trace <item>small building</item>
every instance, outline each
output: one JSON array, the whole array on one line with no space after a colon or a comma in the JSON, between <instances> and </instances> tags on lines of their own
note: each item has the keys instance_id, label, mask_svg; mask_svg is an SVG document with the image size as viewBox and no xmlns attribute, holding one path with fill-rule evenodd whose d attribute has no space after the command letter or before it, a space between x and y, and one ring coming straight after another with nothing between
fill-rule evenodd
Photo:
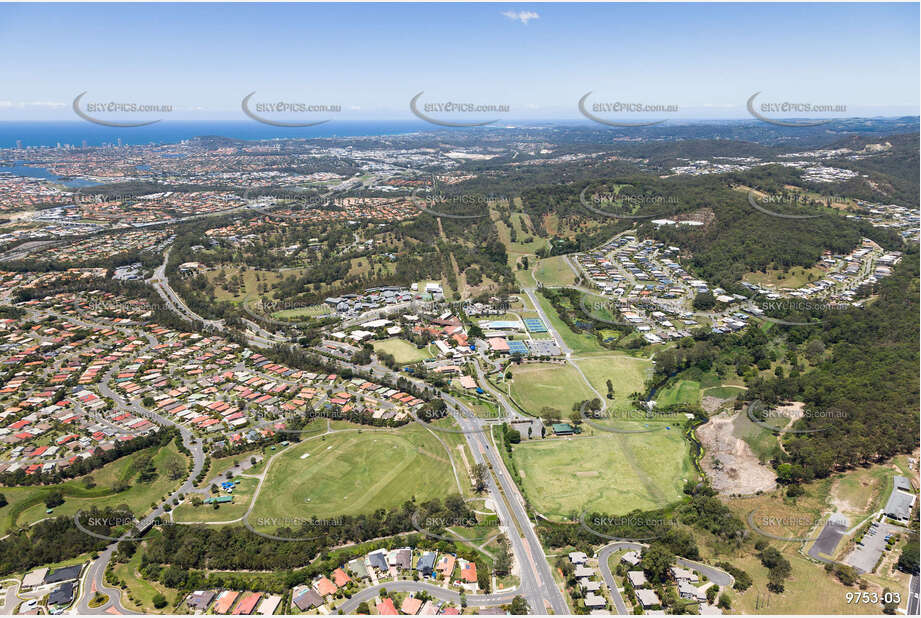
<instances>
[{"instance_id":1,"label":"small building","mask_svg":"<svg viewBox=\"0 0 921 618\"><path fill-rule=\"evenodd\" d=\"M189 594L186 599L186 604L190 610L204 613L209 607L215 596L215 592L208 590L202 590L200 591L195 591Z\"/></svg>"},{"instance_id":2,"label":"small building","mask_svg":"<svg viewBox=\"0 0 921 618\"><path fill-rule=\"evenodd\" d=\"M366 579L370 577L364 560L360 558L356 558L347 563L347 569L356 577L360 579Z\"/></svg>"},{"instance_id":3,"label":"small building","mask_svg":"<svg viewBox=\"0 0 921 618\"><path fill-rule=\"evenodd\" d=\"M638 588L642 587L646 585L648 581L643 571L630 571L627 573L627 577L631 584L634 588Z\"/></svg>"},{"instance_id":4,"label":"small building","mask_svg":"<svg viewBox=\"0 0 921 618\"><path fill-rule=\"evenodd\" d=\"M379 549L368 553L368 560L371 566L381 571L387 571L389 567L387 559L388 553L386 549Z\"/></svg>"},{"instance_id":5,"label":"small building","mask_svg":"<svg viewBox=\"0 0 921 618\"><path fill-rule=\"evenodd\" d=\"M680 582L697 583L699 580L698 576L692 571L676 566L670 567L670 573L676 582Z\"/></svg>"},{"instance_id":6,"label":"small building","mask_svg":"<svg viewBox=\"0 0 921 618\"><path fill-rule=\"evenodd\" d=\"M401 605L400 611L407 615L416 615L423 605L423 601L414 597L406 597Z\"/></svg>"},{"instance_id":7,"label":"small building","mask_svg":"<svg viewBox=\"0 0 921 618\"><path fill-rule=\"evenodd\" d=\"M569 558L570 562L574 565L584 565L587 560L587 555L583 552L578 552L574 551L569 553Z\"/></svg>"},{"instance_id":8,"label":"small building","mask_svg":"<svg viewBox=\"0 0 921 618\"><path fill-rule=\"evenodd\" d=\"M433 573L435 564L436 556L435 552L427 551L422 554L417 562L416 569L423 577L431 577Z\"/></svg>"},{"instance_id":9,"label":"small building","mask_svg":"<svg viewBox=\"0 0 921 618\"><path fill-rule=\"evenodd\" d=\"M586 608L593 609L600 609L606 607L606 602L604 598L598 595L593 592L588 592L584 598L584 603Z\"/></svg>"},{"instance_id":10,"label":"small building","mask_svg":"<svg viewBox=\"0 0 921 618\"><path fill-rule=\"evenodd\" d=\"M293 596L293 602L298 609L302 612L323 605L323 599L313 590L309 588L303 588L301 591Z\"/></svg>"},{"instance_id":11,"label":"small building","mask_svg":"<svg viewBox=\"0 0 921 618\"><path fill-rule=\"evenodd\" d=\"M62 584L48 595L48 605L63 606L71 605L74 596L75 582L73 581L69 581Z\"/></svg>"},{"instance_id":12,"label":"small building","mask_svg":"<svg viewBox=\"0 0 921 618\"><path fill-rule=\"evenodd\" d=\"M621 561L631 566L635 566L639 564L641 560L641 556L639 552L635 551L630 551L622 556Z\"/></svg>"},{"instance_id":13,"label":"small building","mask_svg":"<svg viewBox=\"0 0 921 618\"><path fill-rule=\"evenodd\" d=\"M636 589L635 592L636 597L644 609L661 605L661 602L654 590L645 589Z\"/></svg>"},{"instance_id":14,"label":"small building","mask_svg":"<svg viewBox=\"0 0 921 618\"><path fill-rule=\"evenodd\" d=\"M555 435L564 436L573 435L575 432L574 428L568 423L557 423L552 425L552 429Z\"/></svg>"},{"instance_id":15,"label":"small building","mask_svg":"<svg viewBox=\"0 0 921 618\"><path fill-rule=\"evenodd\" d=\"M44 584L50 584L76 580L79 578L83 564L63 567L49 571L44 578Z\"/></svg>"},{"instance_id":16,"label":"small building","mask_svg":"<svg viewBox=\"0 0 921 618\"><path fill-rule=\"evenodd\" d=\"M398 611L397 611L391 598L384 598L380 603L379 602L376 607L378 615L399 615Z\"/></svg>"}]
</instances>

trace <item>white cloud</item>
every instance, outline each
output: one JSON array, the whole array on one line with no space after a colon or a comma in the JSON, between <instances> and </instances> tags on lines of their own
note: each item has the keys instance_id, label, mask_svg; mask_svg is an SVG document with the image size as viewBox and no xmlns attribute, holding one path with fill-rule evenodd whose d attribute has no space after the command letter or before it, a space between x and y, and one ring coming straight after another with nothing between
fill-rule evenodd
<instances>
[{"instance_id":1,"label":"white cloud","mask_svg":"<svg viewBox=\"0 0 921 618\"><path fill-rule=\"evenodd\" d=\"M539 19L540 15L538 13L530 11L505 11L501 14L509 19L520 22L526 25L531 19Z\"/></svg>"}]
</instances>

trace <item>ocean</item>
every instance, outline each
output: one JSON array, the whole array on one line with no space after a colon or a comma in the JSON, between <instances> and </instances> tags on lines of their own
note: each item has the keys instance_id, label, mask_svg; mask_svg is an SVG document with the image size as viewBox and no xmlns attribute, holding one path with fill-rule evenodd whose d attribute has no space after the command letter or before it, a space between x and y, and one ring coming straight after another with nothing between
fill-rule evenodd
<instances>
[{"instance_id":1,"label":"ocean","mask_svg":"<svg viewBox=\"0 0 921 618\"><path fill-rule=\"evenodd\" d=\"M23 147L55 146L59 144L81 147L85 141L87 146L99 146L116 143L120 137L123 144L175 143L200 136L218 136L248 140L394 135L414 132L440 130L444 129L417 120L409 121L335 121L313 127L291 128L269 126L252 121L197 122L165 121L142 127L120 128L108 127L81 121L57 122L0 122L0 148L15 148L19 140Z\"/></svg>"}]
</instances>

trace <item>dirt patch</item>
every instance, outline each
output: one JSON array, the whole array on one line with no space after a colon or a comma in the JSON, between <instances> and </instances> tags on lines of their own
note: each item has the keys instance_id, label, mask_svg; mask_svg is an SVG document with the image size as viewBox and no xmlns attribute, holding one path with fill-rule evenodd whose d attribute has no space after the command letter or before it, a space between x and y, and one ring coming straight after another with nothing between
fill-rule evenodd
<instances>
[{"instance_id":1,"label":"dirt patch","mask_svg":"<svg viewBox=\"0 0 921 618\"><path fill-rule=\"evenodd\" d=\"M745 495L772 490L776 487L776 474L772 469L761 464L747 443L733 435L735 415L725 411L713 417L705 424L697 429L696 433L701 442L705 454L701 462L702 467L710 480L713 488L722 495Z\"/></svg>"},{"instance_id":2,"label":"dirt patch","mask_svg":"<svg viewBox=\"0 0 921 618\"><path fill-rule=\"evenodd\" d=\"M706 413L711 414L717 411L725 402L730 401L727 399L723 399L711 396L703 396L701 402L701 406Z\"/></svg>"}]
</instances>

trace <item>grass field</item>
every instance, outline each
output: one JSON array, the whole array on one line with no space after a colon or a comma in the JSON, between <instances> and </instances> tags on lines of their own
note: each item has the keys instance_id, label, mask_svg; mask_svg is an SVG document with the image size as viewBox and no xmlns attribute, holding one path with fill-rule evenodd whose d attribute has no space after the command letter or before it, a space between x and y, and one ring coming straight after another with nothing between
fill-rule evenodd
<instances>
[{"instance_id":1,"label":"grass field","mask_svg":"<svg viewBox=\"0 0 921 618\"><path fill-rule=\"evenodd\" d=\"M607 390L606 380L611 379L614 391L614 400L606 400L609 408L622 410L633 408L630 399L631 392L644 392L646 380L653 366L650 361L625 355L610 354L578 358L573 360L584 373L592 385L602 396L606 398Z\"/></svg>"},{"instance_id":2,"label":"grass field","mask_svg":"<svg viewBox=\"0 0 921 618\"><path fill-rule=\"evenodd\" d=\"M513 448L513 457L521 474L525 493L538 512L552 518L578 516L584 508L613 514L624 514L636 509L649 509L663 506L680 499L685 480L694 476L688 445L679 429L674 427L669 431L659 431L632 435L597 431L593 435L577 436L570 439L553 439L523 442Z\"/></svg>"},{"instance_id":3,"label":"grass field","mask_svg":"<svg viewBox=\"0 0 921 618\"><path fill-rule=\"evenodd\" d=\"M419 501L456 494L458 490L446 451L437 440L423 426L412 424L398 430L362 430L345 431L307 440L282 452L269 465L266 477L249 520L255 527L260 518L326 518L344 514L369 513L378 508L392 508L412 499Z\"/></svg>"},{"instance_id":4,"label":"grass field","mask_svg":"<svg viewBox=\"0 0 921 618\"><path fill-rule=\"evenodd\" d=\"M146 449L116 460L91 474L97 486L89 490L85 488L81 479L68 481L57 485L37 487L13 487L1 489L9 503L0 513L0 528L5 532L17 526L28 525L48 516L44 502L46 496L56 491L61 491L65 499L64 503L54 508L52 516L71 516L82 510L88 510L95 506L99 508L116 507L125 504L137 515L149 511L152 503L160 500L176 488L183 481L170 479L169 471L173 465L181 463L184 477L186 466L186 460L173 443L155 453L155 449ZM138 472L131 465L137 458L151 453L158 473L155 479L148 483L131 482ZM121 481L130 483L129 489L116 493L113 489L114 484Z\"/></svg>"},{"instance_id":5,"label":"grass field","mask_svg":"<svg viewBox=\"0 0 921 618\"><path fill-rule=\"evenodd\" d=\"M413 344L404 340L397 338L389 338L384 340L376 341L372 342L375 352L384 352L392 355L398 364L409 364L421 361L432 357L427 348L419 349Z\"/></svg>"},{"instance_id":6,"label":"grass field","mask_svg":"<svg viewBox=\"0 0 921 618\"><path fill-rule=\"evenodd\" d=\"M592 335L583 333L579 334L574 333L560 318L558 314L549 301L538 292L536 296L542 308L553 326L563 339L567 346L571 348L574 354L579 355L601 352L610 352L599 344L596 338Z\"/></svg>"},{"instance_id":7,"label":"grass field","mask_svg":"<svg viewBox=\"0 0 921 618\"><path fill-rule=\"evenodd\" d=\"M543 407L548 406L559 410L562 416L567 417L575 404L595 396L575 369L569 365L549 364L529 364L511 367L513 378L511 385L511 396L528 412L537 416Z\"/></svg>"},{"instance_id":8,"label":"grass field","mask_svg":"<svg viewBox=\"0 0 921 618\"><path fill-rule=\"evenodd\" d=\"M768 269L764 272L749 272L743 276L743 280L752 283L762 285L772 286L780 288L799 288L813 281L816 281L822 278L827 274L825 270L815 267L809 268L797 267L793 267L785 273L781 270L777 269Z\"/></svg>"},{"instance_id":9,"label":"grass field","mask_svg":"<svg viewBox=\"0 0 921 618\"><path fill-rule=\"evenodd\" d=\"M184 503L174 509L173 514L174 522L216 522L236 520L244 515L255 492L258 480L253 478L239 477L240 482L233 490L234 501L230 504L222 504L215 510L211 504L203 504L197 507L193 506L189 503ZM222 493L216 495L227 495Z\"/></svg>"},{"instance_id":10,"label":"grass field","mask_svg":"<svg viewBox=\"0 0 921 618\"><path fill-rule=\"evenodd\" d=\"M779 446L778 438L770 431L755 423L748 417L747 413L744 409L736 418L733 423L733 435L743 440L749 445L756 456L763 462L770 460L776 450Z\"/></svg>"},{"instance_id":11,"label":"grass field","mask_svg":"<svg viewBox=\"0 0 921 618\"><path fill-rule=\"evenodd\" d=\"M120 563L115 565L114 572L119 578L127 584L128 592L121 595L121 599L127 608L144 613L163 613L169 611L170 605L163 609L159 610L155 609L153 603L153 597L158 593L162 593L170 604L174 603L177 599L177 591L168 588L139 574L141 558L144 551L137 551L127 563Z\"/></svg>"},{"instance_id":12,"label":"grass field","mask_svg":"<svg viewBox=\"0 0 921 618\"><path fill-rule=\"evenodd\" d=\"M673 405L681 403L688 404L698 404L700 400L700 386L699 382L688 380L678 380L659 393L656 400L657 406L661 407Z\"/></svg>"},{"instance_id":13,"label":"grass field","mask_svg":"<svg viewBox=\"0 0 921 618\"><path fill-rule=\"evenodd\" d=\"M534 274L535 278L546 286L572 286L575 282L575 274L566 261L565 256L556 256L541 260L539 265Z\"/></svg>"},{"instance_id":14,"label":"grass field","mask_svg":"<svg viewBox=\"0 0 921 618\"><path fill-rule=\"evenodd\" d=\"M705 389L703 392L703 396L710 396L722 399L733 399L744 393L746 389L740 387L728 386L719 386Z\"/></svg>"},{"instance_id":15,"label":"grass field","mask_svg":"<svg viewBox=\"0 0 921 618\"><path fill-rule=\"evenodd\" d=\"M313 305L311 306L284 310L273 313L272 317L280 320L306 318L316 318L326 316L332 314L332 309L327 305Z\"/></svg>"}]
</instances>

